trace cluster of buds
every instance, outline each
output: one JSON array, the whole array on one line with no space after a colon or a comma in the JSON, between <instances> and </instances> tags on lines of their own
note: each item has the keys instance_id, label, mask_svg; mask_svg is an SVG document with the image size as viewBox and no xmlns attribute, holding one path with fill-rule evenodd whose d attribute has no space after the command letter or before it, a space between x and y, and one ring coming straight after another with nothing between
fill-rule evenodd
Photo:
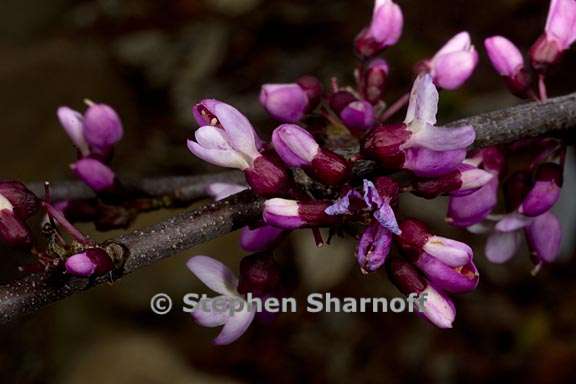
<instances>
[{"instance_id":1,"label":"cluster of buds","mask_svg":"<svg viewBox=\"0 0 576 384\"><path fill-rule=\"evenodd\" d=\"M21 183L17 181L0 181L0 242L12 247L27 247L31 245L32 241L32 236L30 230L25 221L39 210L40 206L40 200L29 190Z\"/></svg>"},{"instance_id":2,"label":"cluster of buds","mask_svg":"<svg viewBox=\"0 0 576 384\"><path fill-rule=\"evenodd\" d=\"M57 112L58 117L62 126L77 149L79 159L71 167L73 171L85 184L98 193L112 192L117 186L117 180L114 173L107 164L111 159L114 146L123 138L123 125L117 113L109 105L88 102L88 107L84 115L68 107L60 107Z\"/></svg>"},{"instance_id":3,"label":"cluster of buds","mask_svg":"<svg viewBox=\"0 0 576 384\"><path fill-rule=\"evenodd\" d=\"M557 63L564 52L568 50L576 39L576 0L551 0L544 32L532 46L529 52L529 65L525 62L521 52L514 43L502 36L494 36L485 40L485 48L492 63L497 72L504 78L509 89L514 95L524 98L535 98L546 99L546 94L543 79L549 67ZM540 80L538 97L533 89L533 72L538 73Z\"/></svg>"}]
</instances>

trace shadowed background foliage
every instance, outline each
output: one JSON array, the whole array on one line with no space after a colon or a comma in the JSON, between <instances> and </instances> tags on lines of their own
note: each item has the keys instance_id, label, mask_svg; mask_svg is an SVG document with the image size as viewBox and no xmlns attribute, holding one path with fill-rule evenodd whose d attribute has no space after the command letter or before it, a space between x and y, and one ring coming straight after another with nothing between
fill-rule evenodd
<instances>
[{"instance_id":1,"label":"shadowed background foliage","mask_svg":"<svg viewBox=\"0 0 576 384\"><path fill-rule=\"evenodd\" d=\"M437 224L435 230L446 235L463 236L475 245L482 280L476 292L457 299L458 315L454 331L440 331L410 314L310 314L303 311L278 317L274 322L255 323L237 343L221 349L209 344L216 331L196 326L186 314L176 312L162 317L150 313L148 299L160 291L177 298L186 292L201 292L205 289L183 265L190 255L205 254L218 258L235 270L242 253L237 245L237 234L213 241L115 283L60 302L30 318L0 329L0 383L101 383L348 382L481 383L518 379L529 383L572 382L576 379L576 263L573 258L574 208L569 195L575 189L573 156L566 172L566 187L560 206L567 240L561 261L532 278L526 251L506 265L488 265L482 257L482 239L459 233L442 224L446 202L428 203L412 197L403 200L403 210ZM192 174L216 169L196 160L186 149L184 140L194 132L190 109L193 102L206 96L225 99L247 114L266 138L274 125L257 103L258 89L263 82L289 82L302 74L314 74L326 80L337 75L343 83L352 81L352 39L370 18L372 1L311 0L2 0L0 7L0 177L30 180L71 178L68 166L75 155L54 114L60 104L81 108L83 98L110 103L123 115L127 135L120 145L113 165L120 173L129 175ZM464 29L469 30L482 58L477 71L464 89L441 95L440 122L517 103L487 63L482 46L483 38L502 33L526 49L537 38L543 25L548 2L532 0L483 1L479 0L399 0L407 20L401 43L385 53L392 69L388 101L407 91L415 62L433 54L450 36ZM316 250L309 232L294 233L278 251L278 259L295 285L294 293L304 304L306 293L330 291L333 295L360 297L398 294L383 274L363 276L354 264L352 242L337 239L332 246ZM569 53L550 80L551 95L575 91L576 54ZM22 256L1 248L0 280L7 281L13 276ZM160 212L141 217L135 225L142 226L164 219L175 212ZM89 224L81 228L100 240L117 233L97 234Z\"/></svg>"}]
</instances>

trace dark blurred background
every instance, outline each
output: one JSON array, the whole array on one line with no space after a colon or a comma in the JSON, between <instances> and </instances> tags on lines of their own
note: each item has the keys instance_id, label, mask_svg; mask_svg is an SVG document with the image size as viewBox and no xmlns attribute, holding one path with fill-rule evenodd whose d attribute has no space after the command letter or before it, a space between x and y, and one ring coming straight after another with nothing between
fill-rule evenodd
<instances>
[{"instance_id":1,"label":"dark blurred background","mask_svg":"<svg viewBox=\"0 0 576 384\"><path fill-rule=\"evenodd\" d=\"M175 297L204 289L183 264L191 255L204 254L219 258L236 271L241 254L235 233L162 262L119 281L62 301L27 319L0 329L0 383L223 383L228 382L397 383L483 383L490 382L569 383L576 382L576 263L574 257L574 156L569 157L565 191L557 210L562 213L566 239L561 260L532 278L526 250L506 265L488 265L482 254L482 240L454 231L442 224L446 201L430 204L415 198L404 199L403 208L436 225L438 233L463 237L475 244L482 282L476 292L456 299L458 314L454 330L441 332L411 314L287 314L268 324L254 324L240 340L228 347L213 347L210 342L217 330L201 328L182 312L161 317L151 313L147 301L159 291ZM333 76L350 83L355 62L351 47L354 36L370 20L372 0L84 0L0 0L0 177L27 181L71 179L68 166L75 155L54 114L60 104L81 109L84 97L114 105L125 121L126 133L113 164L124 175L189 174L215 170L191 156L184 143L194 130L189 107L203 96L225 99L247 114L266 138L274 125L256 102L262 82L290 82L302 74L314 74L326 80ZM450 37L463 29L470 31L481 56L480 66L466 88L441 95L441 122L518 103L488 65L482 46L483 38L502 33L526 50L543 29L548 2L540 0L399 0L407 22L400 44L385 53L392 69L388 101L409 89L414 62L431 55ZM307 293L329 291L334 295L361 297L398 294L382 273L363 277L354 264L352 242L338 239L331 247L316 249L308 231L292 235L279 251L279 259L299 283L295 293L303 303ZM557 95L576 90L576 54L569 53L550 80L550 94ZM19 260L2 248L2 281L8 279ZM135 226L145 226L175 213L161 212L140 217ZM96 234L90 225L81 228L100 240L117 233Z\"/></svg>"}]
</instances>

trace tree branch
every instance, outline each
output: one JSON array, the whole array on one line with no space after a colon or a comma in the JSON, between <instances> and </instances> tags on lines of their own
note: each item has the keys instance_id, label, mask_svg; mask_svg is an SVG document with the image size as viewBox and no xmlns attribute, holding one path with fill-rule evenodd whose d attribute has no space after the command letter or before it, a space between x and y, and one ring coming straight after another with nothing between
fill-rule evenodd
<instances>
[{"instance_id":1,"label":"tree branch","mask_svg":"<svg viewBox=\"0 0 576 384\"><path fill-rule=\"evenodd\" d=\"M246 225L255 223L260 218L262 201L250 191L244 191L225 200L177 216L167 221L142 230L135 230L112 241L110 245L116 247L118 253L123 253L126 261L122 270L117 272L114 278L119 278L138 269L201 243L215 238ZM457 121L446 126L472 124L477 132L476 147L508 143L520 139L565 131L576 127L576 93L542 102L535 102L486 113ZM52 271L29 276L0 287L0 322L7 322L40 309L46 305L110 280L106 276L93 280L69 277L58 271ZM190 198L202 197L206 186L214 181L237 182L242 174L229 172L210 176L150 179L135 183L136 187L153 196L173 194L175 190ZM52 192L56 199L93 198L91 191L75 182L53 183ZM41 191L41 185L31 186L36 192Z\"/></svg>"}]
</instances>

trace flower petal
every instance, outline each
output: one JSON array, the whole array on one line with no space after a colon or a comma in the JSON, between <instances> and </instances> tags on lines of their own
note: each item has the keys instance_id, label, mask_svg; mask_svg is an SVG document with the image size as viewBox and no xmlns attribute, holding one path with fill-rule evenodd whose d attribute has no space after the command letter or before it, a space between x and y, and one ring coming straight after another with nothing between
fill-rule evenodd
<instances>
[{"instance_id":1,"label":"flower petal","mask_svg":"<svg viewBox=\"0 0 576 384\"><path fill-rule=\"evenodd\" d=\"M436 151L443 151L464 149L471 145L474 141L476 136L475 129L471 126L465 126L454 128L447 128L435 127L431 125L425 125L411 136L408 141L404 144L404 147L415 146L415 145Z\"/></svg>"},{"instance_id":2,"label":"flower petal","mask_svg":"<svg viewBox=\"0 0 576 384\"><path fill-rule=\"evenodd\" d=\"M384 202L376 212L374 212L374 216L380 224L380 225L396 235L399 235L401 232L394 212L392 208L388 203Z\"/></svg>"},{"instance_id":3,"label":"flower petal","mask_svg":"<svg viewBox=\"0 0 576 384\"><path fill-rule=\"evenodd\" d=\"M231 317L229 317L220 333L213 342L216 345L226 345L231 343L238 339L248 328L255 316L255 310L248 310L248 305L245 305L243 310L235 312Z\"/></svg>"},{"instance_id":4,"label":"flower petal","mask_svg":"<svg viewBox=\"0 0 576 384\"><path fill-rule=\"evenodd\" d=\"M57 111L58 118L62 126L74 144L76 146L83 156L87 156L90 151L87 143L84 137L84 120L82 115L78 112L67 107L60 107Z\"/></svg>"},{"instance_id":5,"label":"flower petal","mask_svg":"<svg viewBox=\"0 0 576 384\"><path fill-rule=\"evenodd\" d=\"M422 74L418 76L413 85L410 96L409 104L406 117L404 122L408 125L416 120L427 124L433 125L436 123L436 119L439 96L438 92L433 82L432 77L428 74Z\"/></svg>"},{"instance_id":6,"label":"flower petal","mask_svg":"<svg viewBox=\"0 0 576 384\"><path fill-rule=\"evenodd\" d=\"M514 256L521 244L522 240L521 231L503 232L496 231L487 238L485 249L485 253L488 260L494 263L505 263Z\"/></svg>"},{"instance_id":7,"label":"flower petal","mask_svg":"<svg viewBox=\"0 0 576 384\"><path fill-rule=\"evenodd\" d=\"M462 51L469 49L471 45L471 39L469 33L465 31L459 33L454 36L435 54L434 58L451 53L455 52Z\"/></svg>"},{"instance_id":8,"label":"flower petal","mask_svg":"<svg viewBox=\"0 0 576 384\"><path fill-rule=\"evenodd\" d=\"M243 191L250 188L243 185L228 183L217 182L211 184L206 188L206 192L213 197L215 201L222 200L228 197Z\"/></svg>"},{"instance_id":9,"label":"flower petal","mask_svg":"<svg viewBox=\"0 0 576 384\"><path fill-rule=\"evenodd\" d=\"M207 327L215 327L220 326L226 323L230 316L228 310L220 311L215 311L213 307L214 301L224 302L222 301L229 296L223 295L207 299L203 299L199 302L197 304L192 313L192 316L196 322L200 325Z\"/></svg>"},{"instance_id":10,"label":"flower petal","mask_svg":"<svg viewBox=\"0 0 576 384\"><path fill-rule=\"evenodd\" d=\"M254 158L260 156L257 147L257 135L248 119L243 114L233 107L224 103L217 103L214 108L214 113L218 119L222 127L226 132L229 144L235 149L250 157Z\"/></svg>"},{"instance_id":11,"label":"flower petal","mask_svg":"<svg viewBox=\"0 0 576 384\"><path fill-rule=\"evenodd\" d=\"M236 168L242 170L248 169L250 165L247 160L235 151L231 149L226 150L205 148L192 140L188 140L187 143L188 149L195 155L206 162L223 167Z\"/></svg>"},{"instance_id":12,"label":"flower petal","mask_svg":"<svg viewBox=\"0 0 576 384\"><path fill-rule=\"evenodd\" d=\"M531 224L534 219L523 215L517 212L513 212L504 216L500 221L496 224L495 229L501 232L508 232L515 231L519 229L523 228Z\"/></svg>"},{"instance_id":13,"label":"flower petal","mask_svg":"<svg viewBox=\"0 0 576 384\"><path fill-rule=\"evenodd\" d=\"M337 215L352 214L351 201L353 199L362 200L362 195L357 191L353 189L348 191L344 196L335 201L332 205L325 209L325 213L329 215Z\"/></svg>"},{"instance_id":14,"label":"flower petal","mask_svg":"<svg viewBox=\"0 0 576 384\"><path fill-rule=\"evenodd\" d=\"M209 257L200 255L190 258L187 263L187 267L209 288L218 293L229 296L237 296L238 279L234 275L224 264L219 261Z\"/></svg>"},{"instance_id":15,"label":"flower petal","mask_svg":"<svg viewBox=\"0 0 576 384\"><path fill-rule=\"evenodd\" d=\"M417 176L424 177L434 177L443 175L456 169L462 162L465 158L467 150L435 151L424 148L409 148L405 150L405 161L403 167L414 172Z\"/></svg>"}]
</instances>

